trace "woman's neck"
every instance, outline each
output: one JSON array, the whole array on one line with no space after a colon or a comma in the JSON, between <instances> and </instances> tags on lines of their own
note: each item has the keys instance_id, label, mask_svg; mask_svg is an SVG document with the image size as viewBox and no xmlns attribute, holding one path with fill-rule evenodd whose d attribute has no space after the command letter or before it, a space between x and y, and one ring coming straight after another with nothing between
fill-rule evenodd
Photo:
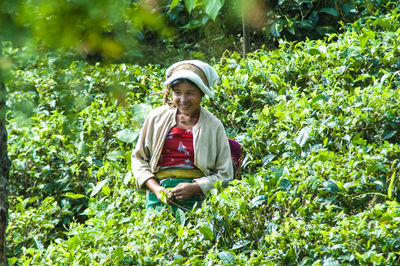
<instances>
[{"instance_id":1,"label":"woman's neck","mask_svg":"<svg viewBox=\"0 0 400 266\"><path fill-rule=\"evenodd\" d=\"M183 114L179 112L179 110L178 109L176 116L176 127L186 129L190 129L190 131L197 122L199 118L200 112L200 110L197 112L189 116L190 115Z\"/></svg>"}]
</instances>

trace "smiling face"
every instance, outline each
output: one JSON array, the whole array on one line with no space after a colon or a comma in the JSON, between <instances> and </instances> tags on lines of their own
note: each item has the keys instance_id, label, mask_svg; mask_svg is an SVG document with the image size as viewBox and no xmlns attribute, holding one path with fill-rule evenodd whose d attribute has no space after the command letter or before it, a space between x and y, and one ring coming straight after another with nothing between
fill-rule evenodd
<instances>
[{"instance_id":1,"label":"smiling face","mask_svg":"<svg viewBox=\"0 0 400 266\"><path fill-rule=\"evenodd\" d=\"M172 91L172 97L174 104L178 109L178 111L182 114L192 117L198 116L200 110L200 106L203 94L200 89L196 86L192 84L185 82L181 82L183 83L178 83L173 86Z\"/></svg>"}]
</instances>

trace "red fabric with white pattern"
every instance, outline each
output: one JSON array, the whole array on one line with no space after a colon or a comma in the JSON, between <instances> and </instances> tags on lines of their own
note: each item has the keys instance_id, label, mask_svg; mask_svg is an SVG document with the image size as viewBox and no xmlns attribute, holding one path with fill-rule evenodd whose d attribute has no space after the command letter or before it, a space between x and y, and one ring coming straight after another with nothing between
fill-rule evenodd
<instances>
[{"instance_id":1,"label":"red fabric with white pattern","mask_svg":"<svg viewBox=\"0 0 400 266\"><path fill-rule=\"evenodd\" d=\"M194 166L194 155L193 138L192 131L184 129L173 127L168 134L166 138L159 162L157 166L179 166L177 165Z\"/></svg>"}]
</instances>

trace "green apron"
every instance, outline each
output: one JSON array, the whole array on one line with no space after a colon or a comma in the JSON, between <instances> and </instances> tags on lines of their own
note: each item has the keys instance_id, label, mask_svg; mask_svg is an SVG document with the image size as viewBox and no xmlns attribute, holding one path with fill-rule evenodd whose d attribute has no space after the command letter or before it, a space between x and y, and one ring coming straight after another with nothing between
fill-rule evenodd
<instances>
[{"instance_id":1,"label":"green apron","mask_svg":"<svg viewBox=\"0 0 400 266\"><path fill-rule=\"evenodd\" d=\"M159 213L163 211L163 210L167 210L171 209L175 213L178 207L179 208L184 211L191 211L196 203L199 205L201 202L201 198L198 196L193 196L187 200L182 202L175 202L170 205L165 204L158 200L157 196L149 189L147 196L145 207L146 207L146 213L149 214ZM157 181L160 185L166 188L172 188L176 187L180 183L192 183L192 179L184 178L170 178L166 179L158 180Z\"/></svg>"}]
</instances>

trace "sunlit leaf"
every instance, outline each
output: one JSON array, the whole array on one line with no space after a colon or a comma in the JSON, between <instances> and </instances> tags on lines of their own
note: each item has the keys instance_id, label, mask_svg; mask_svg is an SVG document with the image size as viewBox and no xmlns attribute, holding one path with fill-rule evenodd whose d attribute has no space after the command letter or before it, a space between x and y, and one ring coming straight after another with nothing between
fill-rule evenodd
<instances>
[{"instance_id":1,"label":"sunlit leaf","mask_svg":"<svg viewBox=\"0 0 400 266\"><path fill-rule=\"evenodd\" d=\"M74 199L84 198L87 196L80 194L76 194L72 192L68 192L62 195L66 196L64 197L68 197Z\"/></svg>"},{"instance_id":2,"label":"sunlit leaf","mask_svg":"<svg viewBox=\"0 0 400 266\"><path fill-rule=\"evenodd\" d=\"M202 233L205 238L211 241L212 241L214 237L213 232L209 227L205 226L201 226L200 228L199 226L199 231Z\"/></svg>"},{"instance_id":3,"label":"sunlit leaf","mask_svg":"<svg viewBox=\"0 0 400 266\"><path fill-rule=\"evenodd\" d=\"M178 4L179 4L180 0L173 0L170 5L170 10L174 9Z\"/></svg>"},{"instance_id":4,"label":"sunlit leaf","mask_svg":"<svg viewBox=\"0 0 400 266\"><path fill-rule=\"evenodd\" d=\"M102 188L102 191L105 195L110 196L111 191L109 187L106 185L105 184Z\"/></svg>"},{"instance_id":5,"label":"sunlit leaf","mask_svg":"<svg viewBox=\"0 0 400 266\"><path fill-rule=\"evenodd\" d=\"M161 202L164 202L162 203L167 204L167 200L168 196L166 192L162 191L160 191L161 195L161 199L160 197Z\"/></svg>"},{"instance_id":6,"label":"sunlit leaf","mask_svg":"<svg viewBox=\"0 0 400 266\"><path fill-rule=\"evenodd\" d=\"M124 180L124 184L127 185L128 185L132 178L132 173L133 172L129 171L125 174Z\"/></svg>"},{"instance_id":7,"label":"sunlit leaf","mask_svg":"<svg viewBox=\"0 0 400 266\"><path fill-rule=\"evenodd\" d=\"M322 265L323 266L339 266L342 264L339 261L331 258L327 259L324 259Z\"/></svg>"},{"instance_id":8,"label":"sunlit leaf","mask_svg":"<svg viewBox=\"0 0 400 266\"><path fill-rule=\"evenodd\" d=\"M103 187L108 181L107 179L105 180L103 180L99 182L98 183L94 188L91 193L90 197L94 197Z\"/></svg>"},{"instance_id":9,"label":"sunlit leaf","mask_svg":"<svg viewBox=\"0 0 400 266\"><path fill-rule=\"evenodd\" d=\"M301 147L303 147L308 139L309 138L309 134L311 131L309 127L305 127L301 129L297 138L296 139L296 143Z\"/></svg>"},{"instance_id":10,"label":"sunlit leaf","mask_svg":"<svg viewBox=\"0 0 400 266\"><path fill-rule=\"evenodd\" d=\"M111 161L118 161L118 159L123 158L124 158L124 157L121 150L115 150L117 151L112 151L108 153L107 154L107 159Z\"/></svg>"},{"instance_id":11,"label":"sunlit leaf","mask_svg":"<svg viewBox=\"0 0 400 266\"><path fill-rule=\"evenodd\" d=\"M152 108L150 105L142 103L143 104L138 104L133 106L132 108L132 112L134 116L135 119L142 125L147 115L150 111Z\"/></svg>"},{"instance_id":12,"label":"sunlit leaf","mask_svg":"<svg viewBox=\"0 0 400 266\"><path fill-rule=\"evenodd\" d=\"M215 20L216 16L217 16L219 11L222 7L224 4L224 0L204 0L205 8L206 13L210 16L211 19Z\"/></svg>"},{"instance_id":13,"label":"sunlit leaf","mask_svg":"<svg viewBox=\"0 0 400 266\"><path fill-rule=\"evenodd\" d=\"M130 129L124 129L116 133L117 140L118 139L126 143L133 143L137 138L139 134L139 132L138 131L134 131Z\"/></svg>"},{"instance_id":14,"label":"sunlit leaf","mask_svg":"<svg viewBox=\"0 0 400 266\"><path fill-rule=\"evenodd\" d=\"M184 211L179 208L177 208L176 213L175 213L178 224L183 226L186 222L186 219Z\"/></svg>"},{"instance_id":15,"label":"sunlit leaf","mask_svg":"<svg viewBox=\"0 0 400 266\"><path fill-rule=\"evenodd\" d=\"M390 182L388 188L388 198L391 199L392 199L393 191L393 186L396 176L396 171L393 171L392 176L391 174Z\"/></svg>"}]
</instances>

